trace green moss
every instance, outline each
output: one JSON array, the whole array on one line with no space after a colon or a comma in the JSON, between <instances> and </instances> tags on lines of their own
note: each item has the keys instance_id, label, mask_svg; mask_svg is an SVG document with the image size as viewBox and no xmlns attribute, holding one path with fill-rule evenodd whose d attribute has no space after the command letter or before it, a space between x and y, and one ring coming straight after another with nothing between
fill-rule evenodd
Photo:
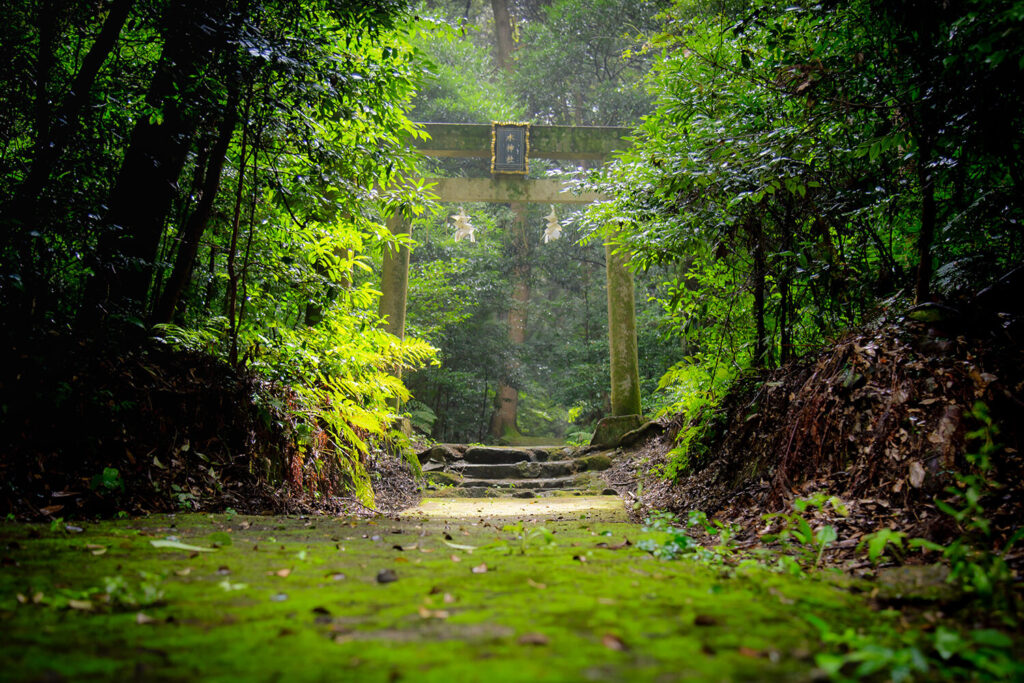
<instances>
[{"instance_id":1,"label":"green moss","mask_svg":"<svg viewBox=\"0 0 1024 683\"><path fill-rule=\"evenodd\" d=\"M435 470L424 473L425 480L436 485L443 486L455 486L462 482L462 478L460 475L439 470Z\"/></svg>"},{"instance_id":2,"label":"green moss","mask_svg":"<svg viewBox=\"0 0 1024 683\"><path fill-rule=\"evenodd\" d=\"M588 471L602 471L608 469L612 466L612 461L610 457L607 453L596 453L579 459L579 463L580 469Z\"/></svg>"},{"instance_id":3,"label":"green moss","mask_svg":"<svg viewBox=\"0 0 1024 683\"><path fill-rule=\"evenodd\" d=\"M627 522L617 497L522 500L426 500L422 508L398 519L356 520L329 518L181 515L88 524L83 533L68 536L51 533L48 526L2 525L0 535L8 563L0 577L0 617L5 635L0 647L7 680L35 680L55 673L76 680L142 678L148 680L316 680L389 681L401 678L425 681L735 679L806 677L814 669L808 655L822 647L802 615L810 610L828 622L856 627L874 617L862 600L826 582L791 579L754 568L725 573L687 562L658 562L631 546L611 551L597 545L639 540L640 528ZM163 597L154 604L110 606L98 597L107 577L121 577L130 586L139 586L142 571L155 575ZM233 540L205 553L153 548L150 541L170 537L206 548L226 534ZM543 526L553 534L552 544L502 528L516 521L527 531ZM66 607L70 595L96 605L92 613ZM378 584L378 571L393 569L399 580ZM139 612L155 621L140 624Z\"/></svg>"}]
</instances>

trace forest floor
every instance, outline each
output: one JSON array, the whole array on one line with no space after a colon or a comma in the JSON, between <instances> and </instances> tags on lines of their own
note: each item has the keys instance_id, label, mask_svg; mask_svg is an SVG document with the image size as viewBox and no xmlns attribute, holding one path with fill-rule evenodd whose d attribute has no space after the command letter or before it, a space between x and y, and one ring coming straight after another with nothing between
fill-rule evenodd
<instances>
[{"instance_id":1,"label":"forest floor","mask_svg":"<svg viewBox=\"0 0 1024 683\"><path fill-rule=\"evenodd\" d=\"M974 644L955 640L957 632L938 623L927 594L934 586L869 583L829 570L792 577L756 562L662 560L637 548L644 539L663 544L667 539L629 522L617 496L532 499L425 499L420 506L392 517L248 516L229 514L163 514L90 523L1 523L0 648L4 680L257 680L460 681L816 680L839 667L878 663L885 677L896 676L932 656L929 678L980 653L991 640L987 662L1007 668L1013 658L997 631L977 630ZM916 644L922 638L937 645L945 660ZM898 603L886 602L888 592L902 597Z\"/></svg>"}]
</instances>

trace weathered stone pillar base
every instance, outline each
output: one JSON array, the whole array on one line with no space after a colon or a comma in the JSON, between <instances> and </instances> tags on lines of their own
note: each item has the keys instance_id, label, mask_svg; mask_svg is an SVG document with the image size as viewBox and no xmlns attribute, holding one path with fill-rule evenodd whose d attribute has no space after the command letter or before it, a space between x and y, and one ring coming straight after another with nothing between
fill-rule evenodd
<instances>
[{"instance_id":1,"label":"weathered stone pillar base","mask_svg":"<svg viewBox=\"0 0 1024 683\"><path fill-rule=\"evenodd\" d=\"M643 423L642 417L638 414L606 417L599 421L594 434L590 442L591 446L602 446L613 447L618 445L624 435L638 429Z\"/></svg>"},{"instance_id":2,"label":"weathered stone pillar base","mask_svg":"<svg viewBox=\"0 0 1024 683\"><path fill-rule=\"evenodd\" d=\"M638 362L638 352L635 317L634 286L632 273L628 270L622 257L614 253L611 246L606 244L608 321L611 386L611 407L613 416L641 415L641 401Z\"/></svg>"}]
</instances>

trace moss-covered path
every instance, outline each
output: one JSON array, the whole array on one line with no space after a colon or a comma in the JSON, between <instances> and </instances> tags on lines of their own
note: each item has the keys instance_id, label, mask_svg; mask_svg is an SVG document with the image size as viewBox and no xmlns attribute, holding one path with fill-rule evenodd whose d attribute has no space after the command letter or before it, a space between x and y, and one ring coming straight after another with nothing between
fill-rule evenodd
<instances>
[{"instance_id":1,"label":"moss-covered path","mask_svg":"<svg viewBox=\"0 0 1024 683\"><path fill-rule=\"evenodd\" d=\"M55 527L9 523L2 524L2 578L0 582L0 656L5 680L87 680L476 681L805 680L814 676L814 654L822 650L817 631L805 618L810 613L839 628L896 617L869 610L863 598L823 580L790 578L757 568L711 568L686 561L664 562L636 549L640 528L628 522L616 497L523 500L432 500L394 520L182 514ZM176 542L205 550L173 547Z\"/></svg>"}]
</instances>

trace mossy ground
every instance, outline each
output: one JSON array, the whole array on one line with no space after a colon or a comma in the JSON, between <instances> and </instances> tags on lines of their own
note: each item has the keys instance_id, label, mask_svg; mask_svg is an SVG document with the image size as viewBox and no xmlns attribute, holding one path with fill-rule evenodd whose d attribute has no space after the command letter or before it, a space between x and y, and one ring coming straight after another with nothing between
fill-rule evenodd
<instances>
[{"instance_id":1,"label":"mossy ground","mask_svg":"<svg viewBox=\"0 0 1024 683\"><path fill-rule=\"evenodd\" d=\"M372 520L182 514L80 524L85 530L74 534L40 525L2 524L0 531L5 566L0 577L3 678L11 680L223 680L352 681L806 680L814 675L813 654L823 649L805 615L814 614L837 628L862 626L895 616L870 610L863 598L828 580L786 577L757 568L717 569L685 561L661 562L631 546L609 549L642 536L639 526L628 523L617 497L519 500L430 500L399 518ZM215 550L201 553L154 547L150 541L169 538ZM105 577L121 577L126 585L104 603ZM148 604L142 583L164 592L158 603ZM391 569L398 580L381 584L378 573Z\"/></svg>"}]
</instances>

